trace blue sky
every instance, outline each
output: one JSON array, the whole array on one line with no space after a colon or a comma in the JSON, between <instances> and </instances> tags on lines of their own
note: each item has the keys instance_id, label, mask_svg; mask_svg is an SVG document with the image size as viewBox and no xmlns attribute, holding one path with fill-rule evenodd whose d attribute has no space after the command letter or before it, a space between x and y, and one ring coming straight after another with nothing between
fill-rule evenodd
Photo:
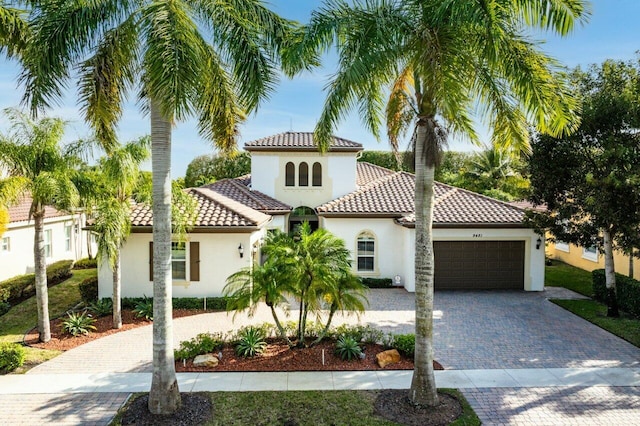
<instances>
[{"instance_id":1,"label":"blue sky","mask_svg":"<svg viewBox=\"0 0 640 426\"><path fill-rule=\"evenodd\" d=\"M629 60L635 58L635 51L640 49L640 25L636 24L640 13L640 0L593 0L592 5L592 15L588 24L578 27L569 37L561 38L540 35L540 39L545 41L543 49L569 67L586 66L608 59ZM335 62L329 57L324 68L297 77L293 80L283 79L270 99L262 105L257 113L249 117L241 132L239 147L248 141L284 131L312 131L321 110L324 99L323 89L335 67ZM189 162L198 155L212 153L211 144L198 136L195 121L179 122L173 132L172 163L172 176L178 177L183 175ZM81 120L75 98L75 84L71 83L66 97L61 105L52 110L49 115L61 117L69 121L66 136L67 141L90 135ZM19 104L22 90L17 84L18 68L15 63L0 59L0 108L13 107ZM378 142L363 127L356 115L352 114L343 121L336 131L336 135L362 143L366 149L389 149L385 140ZM122 141L127 141L149 133L149 120L141 115L133 102L126 110L119 127L119 134ZM272 9L283 16L303 23L307 21L312 10L320 5L321 1L303 0L271 0ZM471 146L463 141L452 141L449 148L453 150L470 150ZM6 131L6 122L0 117L0 131Z\"/></svg>"}]
</instances>

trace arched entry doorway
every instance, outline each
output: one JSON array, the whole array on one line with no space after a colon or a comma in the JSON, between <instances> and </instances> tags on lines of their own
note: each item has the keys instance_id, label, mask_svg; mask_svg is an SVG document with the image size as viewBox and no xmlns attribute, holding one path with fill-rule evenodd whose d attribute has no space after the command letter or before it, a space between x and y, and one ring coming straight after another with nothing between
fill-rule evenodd
<instances>
[{"instance_id":1,"label":"arched entry doorway","mask_svg":"<svg viewBox=\"0 0 640 426\"><path fill-rule=\"evenodd\" d=\"M304 221L309 222L312 231L317 230L319 225L317 216L312 208L305 206L301 206L294 209L291 213L289 217L289 226L288 228L289 232L294 232Z\"/></svg>"}]
</instances>

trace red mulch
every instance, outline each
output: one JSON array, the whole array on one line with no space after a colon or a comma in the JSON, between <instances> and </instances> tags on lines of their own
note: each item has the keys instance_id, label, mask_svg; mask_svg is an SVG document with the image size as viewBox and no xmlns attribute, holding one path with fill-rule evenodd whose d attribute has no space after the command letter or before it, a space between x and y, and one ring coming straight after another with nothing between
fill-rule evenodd
<instances>
[{"instance_id":1,"label":"red mulch","mask_svg":"<svg viewBox=\"0 0 640 426\"><path fill-rule=\"evenodd\" d=\"M184 363L180 361L176 361L176 372L232 371L298 371L381 370L376 361L376 354L386 349L382 346L375 344L363 344L365 358L348 361L344 361L334 354L335 345L334 341L328 339L311 348L296 348L290 349L287 345L276 339L269 339L267 348L263 354L252 358L244 358L237 355L232 347L226 346L222 351L222 360L216 368L210 368L194 367L191 360ZM51 321L51 340L46 343L39 343L37 328L32 329L25 335L24 342L29 346L42 349L66 351L98 338L134 328L151 324L151 322L137 317L131 310L122 310L123 327L117 330L112 328L112 316L99 317L94 324L96 330L85 336L74 337L62 332L62 322L66 317L59 318ZM403 356L400 362L388 366L383 369L396 370L410 370L414 367L412 359ZM176 318L203 313L199 310L174 310L172 318ZM434 369L439 370L444 369L438 362L434 360ZM324 349L324 365L322 361L322 353Z\"/></svg>"}]
</instances>

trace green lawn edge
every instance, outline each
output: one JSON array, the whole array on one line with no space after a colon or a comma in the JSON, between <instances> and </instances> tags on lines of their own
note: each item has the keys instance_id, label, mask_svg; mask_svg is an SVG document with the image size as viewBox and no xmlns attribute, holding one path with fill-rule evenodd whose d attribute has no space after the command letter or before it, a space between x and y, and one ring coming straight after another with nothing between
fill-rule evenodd
<instances>
[{"instance_id":1,"label":"green lawn edge","mask_svg":"<svg viewBox=\"0 0 640 426\"><path fill-rule=\"evenodd\" d=\"M290 424L337 425L348 424L354 426L392 426L398 424L374 415L374 401L379 391L355 390L328 390L326 391L264 391L242 392L198 392L208 396L213 404L213 413L206 425L250 424L271 425L282 425L285 420ZM451 395L458 399L463 409L461 416L449 425L455 426L476 426L482 423L462 393L458 389L442 388L437 391ZM109 424L113 426L120 426L124 412L131 403L147 393L135 393L129 398Z\"/></svg>"}]
</instances>

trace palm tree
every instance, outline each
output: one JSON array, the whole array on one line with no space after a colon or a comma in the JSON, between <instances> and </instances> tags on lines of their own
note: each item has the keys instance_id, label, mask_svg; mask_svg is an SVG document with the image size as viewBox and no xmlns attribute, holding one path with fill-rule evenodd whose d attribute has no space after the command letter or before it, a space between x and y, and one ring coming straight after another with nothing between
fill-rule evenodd
<instances>
[{"instance_id":1,"label":"palm tree","mask_svg":"<svg viewBox=\"0 0 640 426\"><path fill-rule=\"evenodd\" d=\"M9 177L0 181L0 204L10 204L26 196L31 196L30 218L34 219L34 250L35 280L39 338L40 342L47 342L51 339L48 305L48 298L45 249L43 235L45 206L53 206L60 210L69 210L78 204L78 192L72 180L75 169L79 164L79 158L61 149L60 142L64 132L65 122L56 118L44 118L37 121L31 120L24 114L14 109L6 109L5 113L11 123L9 135L0 135L0 166L4 166L9 171Z\"/></svg>"},{"instance_id":2,"label":"palm tree","mask_svg":"<svg viewBox=\"0 0 640 426\"><path fill-rule=\"evenodd\" d=\"M5 5L4 2L0 7L0 53L5 53L9 58L17 55L25 49L29 32L29 28L23 17L27 12Z\"/></svg>"},{"instance_id":3,"label":"palm tree","mask_svg":"<svg viewBox=\"0 0 640 426\"><path fill-rule=\"evenodd\" d=\"M121 307L121 284L120 251L130 231L130 223L131 199L138 182L140 164L149 157L149 139L145 137L112 150L109 156L100 160L99 167L104 183L104 191L101 191L101 198L96 209L97 214L94 223L93 230L97 236L98 252L98 258L100 262L108 262L112 270L113 284L112 300L113 304L113 328L118 329L122 327Z\"/></svg>"},{"instance_id":4,"label":"palm tree","mask_svg":"<svg viewBox=\"0 0 640 426\"><path fill-rule=\"evenodd\" d=\"M416 167L415 206L416 358L409 398L416 404L435 406L438 401L432 365L433 305L433 284L434 268L432 234L434 172L449 132L464 136L477 143L479 139L475 129L474 118L478 117L491 127L493 142L500 146L514 146L527 151L529 138L527 121L532 122L541 131L557 135L574 124L576 104L568 92L566 82L556 74L556 63L540 51L526 35L529 27L552 31L564 35L571 31L575 22L586 17L589 13L583 0L489 0L485 1L451 0L357 1L330 0L323 9L314 13L297 50L298 55L312 57L336 42L339 48L339 67L328 87L328 95L314 135L321 149L327 149L332 131L348 109L357 106L365 125L378 137L385 114L389 140L395 150L399 139L407 129L413 128Z\"/></svg>"},{"instance_id":5,"label":"palm tree","mask_svg":"<svg viewBox=\"0 0 640 426\"><path fill-rule=\"evenodd\" d=\"M291 25L264 7L260 0L164 0L99 0L90 2L66 2L63 8L57 2L37 2L33 22L33 36L23 60L24 71L21 77L26 89L25 101L34 114L58 98L72 66L80 64L80 89L81 103L86 120L94 128L107 154L115 146L117 124L128 88L136 86L143 110L150 115L153 183L154 296L153 351L153 372L148 409L155 414L171 414L179 408L181 400L176 379L172 345L171 300L171 178L170 174L171 130L174 123L193 115L198 117L200 134L223 150L235 150L238 125L272 90L277 79L276 65Z\"/></svg>"}]
</instances>

